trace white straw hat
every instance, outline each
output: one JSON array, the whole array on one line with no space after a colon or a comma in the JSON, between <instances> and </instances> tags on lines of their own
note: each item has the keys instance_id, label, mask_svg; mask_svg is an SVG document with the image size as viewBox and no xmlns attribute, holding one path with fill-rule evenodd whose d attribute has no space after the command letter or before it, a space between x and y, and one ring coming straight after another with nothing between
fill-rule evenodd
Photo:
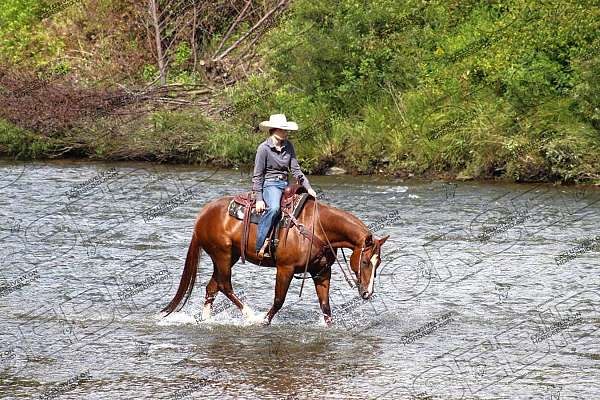
<instances>
[{"instance_id":1,"label":"white straw hat","mask_svg":"<svg viewBox=\"0 0 600 400\"><path fill-rule=\"evenodd\" d=\"M270 116L270 118L268 121L264 121L259 124L259 128L264 131L268 131L271 128L277 128L294 131L298 130L298 126L295 122L287 121L285 114L275 114Z\"/></svg>"}]
</instances>

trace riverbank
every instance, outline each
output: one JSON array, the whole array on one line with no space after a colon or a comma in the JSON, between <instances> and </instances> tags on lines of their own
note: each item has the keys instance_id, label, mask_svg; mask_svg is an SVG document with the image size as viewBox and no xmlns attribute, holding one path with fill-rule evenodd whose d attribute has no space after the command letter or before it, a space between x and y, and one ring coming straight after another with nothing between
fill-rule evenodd
<instances>
[{"instance_id":1,"label":"riverbank","mask_svg":"<svg viewBox=\"0 0 600 400\"><path fill-rule=\"evenodd\" d=\"M600 183L600 89L597 71L600 67L600 14L591 1L556 5L523 0L500 4L480 2L458 5L438 1L420 2L342 3L336 6L297 0L245 48L235 48L251 23L229 36L239 12L233 9L217 24L206 22L209 34L201 43L180 39L176 66L156 74L151 48L132 52L127 33L135 31L135 27L123 26L123 54L131 71L127 78L114 78L111 85L98 83L87 70L72 59L59 59L41 81L22 82L21 75L0 74L0 121L0 143L0 153L20 159L82 157L97 160L141 160L233 167L252 165L257 145L265 138L256 127L271 114L284 113L301 127L292 136L302 168L307 174L322 174L334 166L353 174L427 177L446 176L456 179L498 179L517 182ZM90 40L78 30L63 46L73 51ZM74 18L79 21L98 20L98 10L83 8ZM245 65L240 61L248 49L252 56ZM112 52L102 58L100 53L90 55L110 62ZM141 54L148 58L134 62L133 56ZM49 28L46 33L54 38L60 35ZM96 82L93 90L81 82ZM191 31L180 38L197 38ZM56 15L56 24L69 15ZM117 65L110 65L103 72L116 70ZM139 41L140 49L152 40ZM111 22L96 27L101 32ZM105 21L115 20L108 11ZM266 10L256 10L255 19ZM191 17L183 9L181 18Z\"/></svg>"},{"instance_id":2,"label":"riverbank","mask_svg":"<svg viewBox=\"0 0 600 400\"><path fill-rule=\"evenodd\" d=\"M0 119L0 156L18 160L37 160L74 159L96 161L147 161L178 164L193 164L213 167L251 169L254 163L255 149L265 138L264 133L256 132L249 128L242 129L226 122L217 123L190 111L177 113L164 113L160 115L161 123L156 123L158 115L150 115L144 120L135 124L116 126L115 122L105 121L97 126L70 132L66 134L49 136L18 128ZM511 164L523 172L517 177L507 174L505 169L493 169L483 163L469 169L454 170L425 165L417 162L403 163L382 143L375 150L372 143L358 144L358 138L349 137L334 139L323 145L309 141L303 131L290 134L290 139L295 144L301 166L305 173L313 175L347 174L354 175L380 175L403 179L446 180L464 181L469 180L511 182L539 182L593 185L600 185L600 178L596 173L593 165L579 177L565 176L552 172L553 165L532 164L534 152L516 149L505 160L500 152L490 163L497 166ZM422 152L415 155L417 159L426 155Z\"/></svg>"},{"instance_id":3,"label":"riverbank","mask_svg":"<svg viewBox=\"0 0 600 400\"><path fill-rule=\"evenodd\" d=\"M70 168L74 166L84 167L92 165L101 169L107 166L111 168L126 168L143 169L149 167L182 172L200 170L208 170L214 172L223 171L235 174L239 179L240 184L246 183L249 191L251 184L253 164L226 166L207 163L164 161L145 159L123 159L115 160L73 156L63 157L39 157L34 159L20 160L4 155L0 155L0 164L11 167L11 174L2 181L6 184L15 179L29 166L47 164ZM452 197L458 183L472 183L478 185L515 185L514 190L521 185L531 184L533 182L516 182L510 179L498 177L494 178L468 177L444 173L435 173L431 172L418 175L404 171L388 172L378 172L371 174L362 174L348 171L340 172L309 173L305 171L311 180L325 178L331 178L344 181L346 179L351 178L369 179L363 183L369 182L376 184L403 183L427 184L439 182L448 184L447 190L447 196ZM580 190L600 190L600 183L566 183L541 181L536 184L548 187L558 186ZM317 193L320 193L319 184L317 184ZM327 200L327 195L322 199Z\"/></svg>"}]
</instances>

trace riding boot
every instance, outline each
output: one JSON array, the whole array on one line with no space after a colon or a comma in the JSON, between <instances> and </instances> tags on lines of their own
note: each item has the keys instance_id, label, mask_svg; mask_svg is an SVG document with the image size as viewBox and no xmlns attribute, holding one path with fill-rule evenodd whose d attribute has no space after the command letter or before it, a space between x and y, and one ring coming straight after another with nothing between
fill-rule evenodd
<instances>
[{"instance_id":1,"label":"riding boot","mask_svg":"<svg viewBox=\"0 0 600 400\"><path fill-rule=\"evenodd\" d=\"M267 238L264 243L263 245L257 254L258 258L262 260L264 258L269 258L270 256L270 254L268 252L270 239L268 238Z\"/></svg>"}]
</instances>

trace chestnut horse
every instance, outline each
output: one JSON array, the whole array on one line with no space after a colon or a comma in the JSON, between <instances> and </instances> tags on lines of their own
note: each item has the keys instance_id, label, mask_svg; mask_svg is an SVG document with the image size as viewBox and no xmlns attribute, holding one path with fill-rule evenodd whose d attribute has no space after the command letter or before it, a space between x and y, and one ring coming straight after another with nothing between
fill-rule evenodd
<instances>
[{"instance_id":1,"label":"chestnut horse","mask_svg":"<svg viewBox=\"0 0 600 400\"><path fill-rule=\"evenodd\" d=\"M273 305L265 317L263 323L268 325L283 305L294 274L304 272L306 267L313 280L320 305L326 324L330 325L332 320L329 298L329 293L332 264L337 260L337 248L349 248L353 250L350 260L350 267L354 275L353 279L360 296L366 300L373 295L376 270L381 262L380 251L383 244L390 236L376 240L365 224L352 214L317 201L310 195L297 220L322 241L329 242L325 251L302 235L296 227L291 227L285 245L281 238L285 229L280 229L280 243L277 249L275 264L270 257L259 260L254 250L256 241L257 225L251 223L247 244L246 259L252 263L276 268L275 295ZM243 304L233 291L231 280L231 269L240 257L243 228L241 221L229 215L227 209L232 196L227 196L212 201L204 206L197 217L183 272L178 289L173 299L162 311L170 315L186 297L179 309L185 305L194 287L199 259L202 249L208 253L214 263L212 276L206 287L205 303L202 312L203 319L209 319L213 301L219 291L229 298L241 311L245 318L251 318L253 314L251 309ZM311 256L307 263L306 258L310 248ZM317 219L313 219L315 208Z\"/></svg>"}]
</instances>

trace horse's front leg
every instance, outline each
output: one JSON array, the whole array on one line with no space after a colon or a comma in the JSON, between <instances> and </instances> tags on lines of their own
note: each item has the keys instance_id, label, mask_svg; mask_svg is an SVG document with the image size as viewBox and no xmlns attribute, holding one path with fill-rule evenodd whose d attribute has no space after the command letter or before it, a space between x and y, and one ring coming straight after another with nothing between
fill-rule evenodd
<instances>
[{"instance_id":1,"label":"horse's front leg","mask_svg":"<svg viewBox=\"0 0 600 400\"><path fill-rule=\"evenodd\" d=\"M263 324L268 326L276 313L280 310L284 303L294 272L294 268L290 267L278 266L277 268L275 288L275 296L273 305L265 317Z\"/></svg>"},{"instance_id":2,"label":"horse's front leg","mask_svg":"<svg viewBox=\"0 0 600 400\"><path fill-rule=\"evenodd\" d=\"M326 270L319 276L313 275L313 280L320 305L326 325L329 326L332 324L332 317L331 310L329 302L329 295L331 272L331 267Z\"/></svg>"}]
</instances>

